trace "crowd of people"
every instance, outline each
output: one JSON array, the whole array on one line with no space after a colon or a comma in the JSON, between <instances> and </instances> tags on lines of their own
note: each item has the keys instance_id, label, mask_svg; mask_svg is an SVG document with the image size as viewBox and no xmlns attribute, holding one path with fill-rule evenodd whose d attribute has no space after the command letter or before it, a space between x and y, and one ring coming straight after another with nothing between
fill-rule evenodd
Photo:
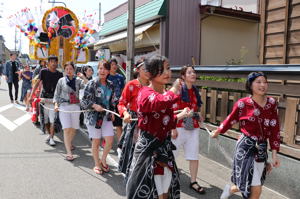
<instances>
[{"instance_id":1,"label":"crowd of people","mask_svg":"<svg viewBox=\"0 0 300 199\"><path fill-rule=\"evenodd\" d=\"M184 151L184 158L189 162L190 178L189 188L200 194L205 194L205 189L198 184L197 179L199 164L199 134L203 119L200 112L202 102L199 91L195 85L197 77L196 72L193 66L183 66L179 78L175 80L170 89L166 86L170 84L171 74L168 58L157 55L138 62L134 67L135 79L125 83L124 77L116 72L118 67L117 60L99 61L96 78L92 77L94 72L92 67L86 66L77 74L75 64L69 62L64 65L64 74L57 70L58 64L58 58L54 56L48 56L48 62L42 60L33 73L27 64L21 71L19 64L16 60L16 55L12 54L10 60L5 64L3 72L8 84L10 101L18 103L18 81L22 79L22 92L20 100L24 102L29 110L29 106L37 108L37 101L40 105L39 109L41 128L47 135L46 142L55 147L54 135L60 123L63 130L67 161L73 161L73 139L81 123L85 124L92 142L93 171L100 175L111 170L106 158L112 147L115 133L118 141L119 171L125 174L126 190L127 198L133 199L138 198L180 198L180 188L179 175L176 159L179 155L178 150L182 147ZM224 133L235 123L240 123L242 133L237 143L233 158L232 186L226 184L221 199L229 198L231 194L240 191L244 198L259 198L266 175L272 168L281 165L277 155L280 145L280 130L277 111L277 103L274 98L266 96L268 87L266 74L260 72L254 72L248 75L246 86L251 95L237 101L234 105L231 113L212 134L212 139ZM272 151L272 162L268 163L267 148L269 140ZM101 140L105 141L101 158L98 154ZM12 92L12 85L15 89L15 97Z\"/></svg>"}]
</instances>

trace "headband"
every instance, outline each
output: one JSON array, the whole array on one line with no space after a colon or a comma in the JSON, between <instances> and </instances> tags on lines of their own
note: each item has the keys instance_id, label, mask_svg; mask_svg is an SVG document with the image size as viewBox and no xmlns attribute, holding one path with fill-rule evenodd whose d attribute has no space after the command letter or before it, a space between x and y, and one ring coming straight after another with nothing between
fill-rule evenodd
<instances>
[{"instance_id":1,"label":"headband","mask_svg":"<svg viewBox=\"0 0 300 199\"><path fill-rule=\"evenodd\" d=\"M139 68L146 63L142 62L139 64L135 67L134 66L134 70L133 68L134 72L136 72L138 68Z\"/></svg>"},{"instance_id":2,"label":"headband","mask_svg":"<svg viewBox=\"0 0 300 199\"><path fill-rule=\"evenodd\" d=\"M260 76L264 76L264 74L260 72L261 73L257 72L255 72L250 74L249 73L247 81L249 82L253 82L256 78Z\"/></svg>"}]
</instances>

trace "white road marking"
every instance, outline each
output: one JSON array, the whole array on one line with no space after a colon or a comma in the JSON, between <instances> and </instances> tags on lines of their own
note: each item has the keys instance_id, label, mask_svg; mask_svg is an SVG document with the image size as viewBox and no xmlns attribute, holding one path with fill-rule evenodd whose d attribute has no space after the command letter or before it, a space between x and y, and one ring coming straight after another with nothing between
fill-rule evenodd
<instances>
[{"instance_id":1,"label":"white road marking","mask_svg":"<svg viewBox=\"0 0 300 199\"><path fill-rule=\"evenodd\" d=\"M0 107L0 113L4 111L13 107L15 105L11 104L10 104Z\"/></svg>"},{"instance_id":2,"label":"white road marking","mask_svg":"<svg viewBox=\"0 0 300 199\"><path fill-rule=\"evenodd\" d=\"M14 123L18 125L19 126L20 126L32 117L31 116L30 114L26 114L22 116L15 120L14 119Z\"/></svg>"},{"instance_id":3,"label":"white road marking","mask_svg":"<svg viewBox=\"0 0 300 199\"><path fill-rule=\"evenodd\" d=\"M26 107L19 105L15 105L14 107L24 112L26 112Z\"/></svg>"},{"instance_id":4,"label":"white road marking","mask_svg":"<svg viewBox=\"0 0 300 199\"><path fill-rule=\"evenodd\" d=\"M9 130L12 131L14 131L18 126L6 118L4 116L0 115L0 124L1 124Z\"/></svg>"},{"instance_id":5,"label":"white road marking","mask_svg":"<svg viewBox=\"0 0 300 199\"><path fill-rule=\"evenodd\" d=\"M14 104L10 104L0 107L0 113L4 111L14 107L24 112L26 112L26 114L20 117L13 121L13 122L8 119L4 116L0 114L0 124L1 124L6 128L12 132L13 131L18 127L22 125L24 123L31 118L31 115L25 111L26 109L26 108L20 105Z\"/></svg>"}]
</instances>

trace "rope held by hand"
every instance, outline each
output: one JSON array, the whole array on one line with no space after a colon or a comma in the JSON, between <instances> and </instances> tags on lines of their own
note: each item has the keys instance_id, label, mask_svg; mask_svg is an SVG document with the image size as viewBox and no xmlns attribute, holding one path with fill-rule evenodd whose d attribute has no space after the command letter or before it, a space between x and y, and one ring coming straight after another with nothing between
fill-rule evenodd
<instances>
[{"instance_id":1,"label":"rope held by hand","mask_svg":"<svg viewBox=\"0 0 300 199\"><path fill-rule=\"evenodd\" d=\"M231 165L232 165L233 161L231 157L227 153L220 143L220 140L217 138L216 137L217 145L218 147L223 154L227 162ZM202 123L204 128L205 128L206 132L210 135L208 136L212 136L212 132L210 131L204 123Z\"/></svg>"},{"instance_id":2,"label":"rope held by hand","mask_svg":"<svg viewBox=\"0 0 300 199\"><path fill-rule=\"evenodd\" d=\"M62 110L58 109L59 112L70 113L81 113L93 111L94 110L86 110L74 111L70 111ZM121 118L122 119L118 113L111 111L107 109L105 109L103 108L104 111L107 112L111 113ZM45 104L41 104L39 105L43 106L43 108L53 111L55 111L55 109L50 108L44 105ZM132 121L138 121L138 118L131 118L133 119L129 119Z\"/></svg>"}]
</instances>

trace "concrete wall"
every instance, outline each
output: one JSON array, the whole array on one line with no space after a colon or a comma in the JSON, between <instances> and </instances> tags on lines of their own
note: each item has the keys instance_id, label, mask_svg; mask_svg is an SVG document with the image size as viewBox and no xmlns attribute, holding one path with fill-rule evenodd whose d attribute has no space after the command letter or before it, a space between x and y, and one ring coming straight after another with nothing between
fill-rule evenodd
<instances>
[{"instance_id":1,"label":"concrete wall","mask_svg":"<svg viewBox=\"0 0 300 199\"><path fill-rule=\"evenodd\" d=\"M244 58L244 62L242 64L259 64L259 32L258 34L259 23L224 17L216 16L209 16L202 20L201 27L201 48L200 65L224 65L228 60L232 59L239 60L241 52L240 54L241 49L245 49L241 51L248 51Z\"/></svg>"},{"instance_id":2,"label":"concrete wall","mask_svg":"<svg viewBox=\"0 0 300 199\"><path fill-rule=\"evenodd\" d=\"M186 1L180 0L169 0L169 16L168 31L169 35L168 48L168 56L171 65L179 65L192 64L191 57L194 56L197 65L199 62L200 28L200 9L199 11L200 0L190 0Z\"/></svg>"},{"instance_id":3,"label":"concrete wall","mask_svg":"<svg viewBox=\"0 0 300 199\"><path fill-rule=\"evenodd\" d=\"M273 168L273 169L270 175L268 175L265 184L265 186L270 188L287 197L291 199L299 199L300 183L300 165L299 167L300 161L298 160L292 159L282 155L278 155L282 165L278 168ZM200 137L200 153L205 156L230 168L232 167L225 158L223 154L218 146L218 142L214 139L211 139L205 131L201 130ZM228 155L228 156L232 156L236 144L236 140L223 136L219 136L219 142ZM271 161L271 152L269 155L269 161ZM227 180L230 182L230 179Z\"/></svg>"}]
</instances>

